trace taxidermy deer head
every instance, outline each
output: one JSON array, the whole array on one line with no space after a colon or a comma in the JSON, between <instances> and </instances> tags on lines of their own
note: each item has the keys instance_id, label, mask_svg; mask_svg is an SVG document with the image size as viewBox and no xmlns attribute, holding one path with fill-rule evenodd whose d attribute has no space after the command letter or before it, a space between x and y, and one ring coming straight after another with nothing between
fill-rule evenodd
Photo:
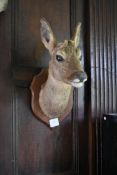
<instances>
[{"instance_id":1,"label":"taxidermy deer head","mask_svg":"<svg viewBox=\"0 0 117 175\"><path fill-rule=\"evenodd\" d=\"M0 12L1 12L5 10L6 10L7 5L8 1L9 0L0 0Z\"/></svg>"},{"instance_id":2,"label":"taxidermy deer head","mask_svg":"<svg viewBox=\"0 0 117 175\"><path fill-rule=\"evenodd\" d=\"M51 57L48 70L43 70L41 73L34 77L31 85L32 97L32 107L33 111L37 117L52 127L54 126L50 123L56 119L55 123L60 121L62 120L68 115L72 108L73 100L73 88L75 87L77 88L83 86L84 82L87 80L87 76L85 72L84 71L83 66L81 63L80 37L81 23L77 24L76 30L72 39L70 40L66 40L62 43L58 43L49 24L48 23L45 19L41 19L41 38L44 45L48 50L51 56Z\"/></svg>"}]
</instances>

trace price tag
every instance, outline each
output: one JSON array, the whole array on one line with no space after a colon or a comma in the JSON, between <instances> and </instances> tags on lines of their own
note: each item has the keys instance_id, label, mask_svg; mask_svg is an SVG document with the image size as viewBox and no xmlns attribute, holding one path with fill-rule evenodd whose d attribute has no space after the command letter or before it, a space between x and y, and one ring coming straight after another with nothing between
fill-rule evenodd
<instances>
[{"instance_id":1,"label":"price tag","mask_svg":"<svg viewBox=\"0 0 117 175\"><path fill-rule=\"evenodd\" d=\"M59 122L58 118L53 118L55 119L51 119L49 120L50 126L50 127L54 127L59 126Z\"/></svg>"}]
</instances>

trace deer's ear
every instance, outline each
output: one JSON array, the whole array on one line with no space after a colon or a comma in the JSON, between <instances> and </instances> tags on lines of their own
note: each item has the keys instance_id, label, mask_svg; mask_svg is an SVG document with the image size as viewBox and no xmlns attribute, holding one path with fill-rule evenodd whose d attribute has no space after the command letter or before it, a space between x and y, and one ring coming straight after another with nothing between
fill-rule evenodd
<instances>
[{"instance_id":1,"label":"deer's ear","mask_svg":"<svg viewBox=\"0 0 117 175\"><path fill-rule=\"evenodd\" d=\"M74 44L75 42L75 47L77 48L79 46L80 40L81 27L81 23L79 22L76 28L73 38Z\"/></svg>"},{"instance_id":2,"label":"deer's ear","mask_svg":"<svg viewBox=\"0 0 117 175\"><path fill-rule=\"evenodd\" d=\"M39 21L41 22L41 26L40 30L41 34L41 39L43 43L45 46L49 51L50 52L53 50L56 45L56 40L53 33L51 28L47 21L43 18Z\"/></svg>"}]
</instances>

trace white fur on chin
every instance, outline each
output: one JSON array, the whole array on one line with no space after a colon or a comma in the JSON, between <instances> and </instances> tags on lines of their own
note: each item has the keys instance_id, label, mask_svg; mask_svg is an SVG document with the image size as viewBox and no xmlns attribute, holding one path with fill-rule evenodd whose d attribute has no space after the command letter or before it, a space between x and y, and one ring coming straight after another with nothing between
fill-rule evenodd
<instances>
[{"instance_id":1,"label":"white fur on chin","mask_svg":"<svg viewBox=\"0 0 117 175\"><path fill-rule=\"evenodd\" d=\"M73 87L79 88L83 86L85 84L83 83L75 83L73 82L71 83Z\"/></svg>"}]
</instances>

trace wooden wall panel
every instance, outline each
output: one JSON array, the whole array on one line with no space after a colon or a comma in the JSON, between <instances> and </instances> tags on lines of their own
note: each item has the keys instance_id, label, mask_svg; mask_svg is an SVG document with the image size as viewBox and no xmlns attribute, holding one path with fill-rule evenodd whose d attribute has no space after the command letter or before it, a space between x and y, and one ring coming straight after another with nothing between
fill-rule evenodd
<instances>
[{"instance_id":1,"label":"wooden wall panel","mask_svg":"<svg viewBox=\"0 0 117 175\"><path fill-rule=\"evenodd\" d=\"M103 113L114 112L116 112L117 107L116 90L116 84L117 78L116 80L117 73L116 75L117 70L116 65L116 43L115 41L117 36L116 35L117 30L116 27L116 21L115 19L117 14L115 12L116 1L106 1L102 0L104 1L92 1L91 4L91 15L90 13L91 18L90 22L91 32L91 40L90 38L91 44L91 60L92 80L92 90L95 94L95 98L94 99L92 95L92 105L94 101L95 111Z\"/></svg>"},{"instance_id":2,"label":"wooden wall panel","mask_svg":"<svg viewBox=\"0 0 117 175\"><path fill-rule=\"evenodd\" d=\"M26 89L22 86L24 88L17 88L15 87L14 91L15 121L14 139L15 141L15 157L16 155L15 173L21 175L43 174L44 175L49 174L53 175L59 173L64 175L72 173L72 149L73 144L72 127L72 118L71 113L67 119L60 124L60 126L52 130L40 121L36 119L32 112L30 104L31 102L30 90ZM40 68L48 66L48 57L50 57L48 53L42 44L40 40L40 18L43 16L49 21L59 41L66 39L70 37L70 20L69 16L70 14L70 10L69 1L65 0L65 1L40 1L28 1L21 0L17 1L14 1L13 10L12 16L13 16L13 24L12 28L13 42L13 65L19 69L23 67L24 69L28 67ZM35 51L38 44L38 49L35 56ZM44 60L39 61L42 56ZM20 73L20 77L24 78L23 77ZM13 15L14 11L16 16ZM27 78L27 72L25 77Z\"/></svg>"},{"instance_id":3,"label":"wooden wall panel","mask_svg":"<svg viewBox=\"0 0 117 175\"><path fill-rule=\"evenodd\" d=\"M101 159L102 161L101 154L101 139L102 118L102 114L106 113L110 113L117 112L117 54L116 56L117 48L116 44L117 34L117 21L116 23L117 14L116 10L117 4L115 0L106 0L108 1L102 0L97 1L95 0L90 0L90 39L91 71L91 89L92 111L92 120L96 122L95 125L96 134L95 132L96 144L96 155L97 159L96 162L97 170L97 174L101 174L101 168L102 164Z\"/></svg>"},{"instance_id":4,"label":"wooden wall panel","mask_svg":"<svg viewBox=\"0 0 117 175\"><path fill-rule=\"evenodd\" d=\"M39 174L37 173L44 174L52 174L61 173L72 170L72 133L71 120L71 116L68 117L67 120L60 124L60 127L54 128L56 129L51 129L41 122L35 118L31 110L30 105L30 93L31 92L26 89L17 88L16 102L17 108L16 114L17 118L17 146L16 144L17 152L17 160L18 158L17 167L17 172L22 175L26 174L30 175L31 174Z\"/></svg>"},{"instance_id":5,"label":"wooden wall panel","mask_svg":"<svg viewBox=\"0 0 117 175\"><path fill-rule=\"evenodd\" d=\"M63 126L57 129L53 132L48 129L40 122L35 119L31 112L29 108L29 92L20 88L15 90L16 106L16 137L16 156L18 159L16 166L16 172L22 174L28 174L40 172L47 173L46 170L48 173L65 172L71 170L75 173L85 174L88 170L88 157L87 150L88 152L87 127L87 115L84 114L84 109L86 104L84 102L84 88L78 89L80 90L75 89L74 94L74 105L72 113L64 123L63 121ZM85 36L82 34L85 32L84 13L83 9L84 5L83 1L79 0L79 1L74 0L69 2L70 1L55 1L46 1L44 4L44 1L35 1L35 3L28 1L14 1L14 11L16 15L14 17L13 35L14 45L14 50L13 51L14 55L13 62L15 66L20 68L23 67L46 67L48 63L48 54L45 49L41 43L39 30L40 24L39 20L42 15L51 23L53 29L60 40L70 37L70 32L71 30L71 38L78 22L81 21L83 26L82 28L81 41L82 54L83 56L82 61L84 65L85 60L84 49L84 42ZM53 133L55 138L54 139L60 146L60 150L54 148L56 143L53 144ZM38 51L36 51L36 58L35 55L35 50L38 43ZM49 145L43 145L46 139ZM45 151L44 155L44 149L48 151L49 147L49 154ZM27 141L28 144L25 143L25 138L28 138ZM29 156L26 155L29 149ZM42 56L44 59L40 61L40 59ZM69 145L66 150L67 142ZM58 156L54 155L60 152ZM54 11L55 13L54 19L53 16ZM31 123L28 127L27 123ZM42 133L39 135L36 133ZM59 141L58 138L62 138ZM41 56L42 52L44 54ZM32 143L35 141L35 144Z\"/></svg>"},{"instance_id":6,"label":"wooden wall panel","mask_svg":"<svg viewBox=\"0 0 117 175\"><path fill-rule=\"evenodd\" d=\"M16 65L31 67L33 66L36 67L47 67L49 58L47 50L46 50L41 41L40 36L40 20L43 16L51 25L54 33L57 38L58 41L61 41L65 39L65 38L69 38L69 1L65 0L64 1L37 0L33 1L25 0L16 0L18 1L14 1L15 7L14 11L15 15L15 59L14 61Z\"/></svg>"},{"instance_id":7,"label":"wooden wall panel","mask_svg":"<svg viewBox=\"0 0 117 175\"><path fill-rule=\"evenodd\" d=\"M84 87L77 89L74 90L74 102L72 115L73 119L73 141L74 155L73 157L74 167L73 167L76 174L80 174L84 175L88 173L88 153L87 155L88 147L88 130L87 132L88 127L87 122L88 115L89 114L85 113L85 105L86 105L84 100L85 98L85 85ZM86 34L86 25L85 20L87 17L87 10L85 13L85 6L87 6L89 4L84 1L80 0L71 0L71 13L70 17L71 21L71 37L73 34L74 30L76 26L79 21L82 23L81 38L81 46L80 46L82 50L82 62L85 68L86 57L86 53L85 52L86 48L85 43L86 37L85 32Z\"/></svg>"},{"instance_id":8,"label":"wooden wall panel","mask_svg":"<svg viewBox=\"0 0 117 175\"><path fill-rule=\"evenodd\" d=\"M14 160L14 156L12 148L13 143L12 136L12 100L11 93L12 89L11 78L11 64L10 45L11 40L10 31L10 8L9 6L7 12L0 13L0 63L1 61L0 66L0 174L3 175L8 175L6 174L12 175L13 173Z\"/></svg>"}]
</instances>

